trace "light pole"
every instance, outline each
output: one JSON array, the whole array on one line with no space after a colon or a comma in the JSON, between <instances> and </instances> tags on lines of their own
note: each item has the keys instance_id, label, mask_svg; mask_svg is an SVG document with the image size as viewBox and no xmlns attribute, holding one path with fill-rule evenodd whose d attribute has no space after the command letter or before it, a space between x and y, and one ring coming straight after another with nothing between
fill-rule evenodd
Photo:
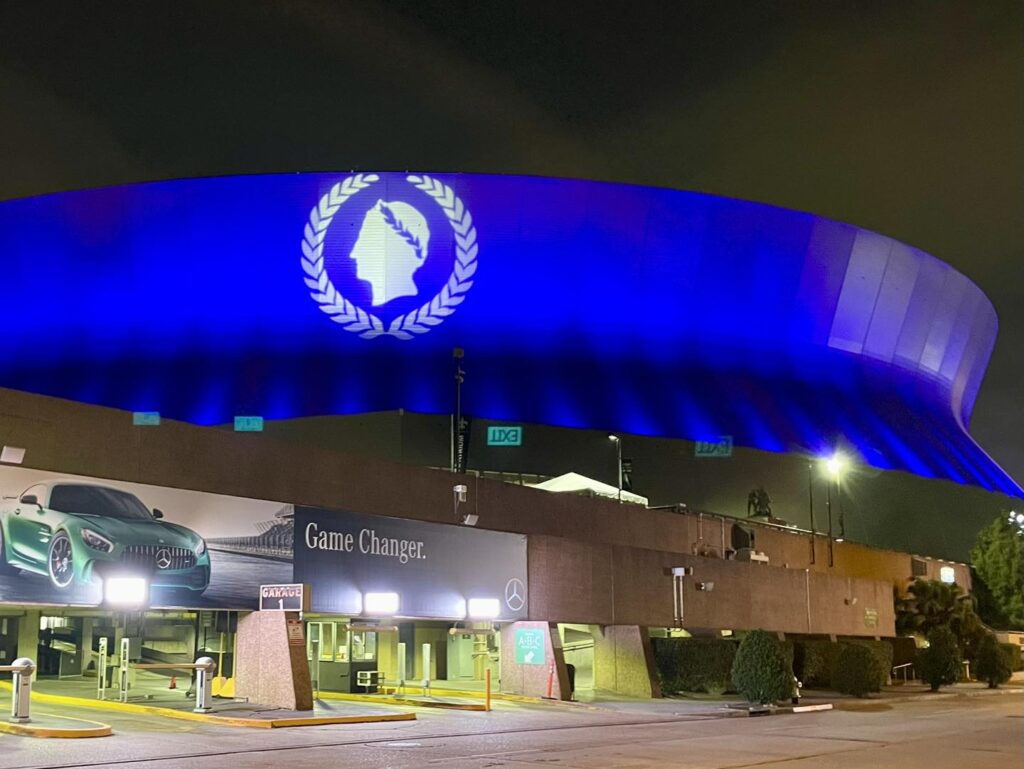
<instances>
[{"instance_id":1,"label":"light pole","mask_svg":"<svg viewBox=\"0 0 1024 769\"><path fill-rule=\"evenodd\" d=\"M453 348L453 358L455 365L454 377L455 381L455 404L451 427L451 472L461 471L465 447L464 442L461 408L461 391L465 378L465 372L461 366L465 351L461 348Z\"/></svg>"},{"instance_id":2,"label":"light pole","mask_svg":"<svg viewBox=\"0 0 1024 769\"><path fill-rule=\"evenodd\" d=\"M808 463L808 495L809 513L811 534L810 539L810 564L816 564L816 529L814 517L813 496L813 463Z\"/></svg>"},{"instance_id":3,"label":"light pole","mask_svg":"<svg viewBox=\"0 0 1024 769\"><path fill-rule=\"evenodd\" d=\"M622 499L622 489L623 485L622 468L622 458L621 439L619 436L609 433L608 438L616 444L617 454L617 481L618 491L617 495L618 501L621 505Z\"/></svg>"},{"instance_id":4,"label":"light pole","mask_svg":"<svg viewBox=\"0 0 1024 769\"><path fill-rule=\"evenodd\" d=\"M846 458L841 454L837 452L825 461L825 467L828 478L826 503L828 522L828 548L829 564L831 568L834 564L833 543L835 539L833 534L832 503L832 481L836 483L838 494L840 479L848 464ZM844 537L844 524L842 516L841 498L840 500L840 536L837 541L843 542Z\"/></svg>"}]
</instances>

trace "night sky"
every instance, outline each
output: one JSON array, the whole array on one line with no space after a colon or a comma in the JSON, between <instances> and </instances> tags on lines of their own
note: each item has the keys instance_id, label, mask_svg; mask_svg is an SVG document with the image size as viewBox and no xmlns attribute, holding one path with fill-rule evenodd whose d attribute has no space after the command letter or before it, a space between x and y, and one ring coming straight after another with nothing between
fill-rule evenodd
<instances>
[{"instance_id":1,"label":"night sky","mask_svg":"<svg viewBox=\"0 0 1024 769\"><path fill-rule=\"evenodd\" d=\"M574 176L699 190L819 213L902 239L954 265L983 288L1000 313L1001 333L971 427L976 439L1018 480L1024 479L1024 415L1020 395L1024 361L1024 2L599 2L519 2L394 0L390 2L44 2L0 0L0 198L159 178L253 172L368 169L503 172Z\"/></svg>"}]
</instances>

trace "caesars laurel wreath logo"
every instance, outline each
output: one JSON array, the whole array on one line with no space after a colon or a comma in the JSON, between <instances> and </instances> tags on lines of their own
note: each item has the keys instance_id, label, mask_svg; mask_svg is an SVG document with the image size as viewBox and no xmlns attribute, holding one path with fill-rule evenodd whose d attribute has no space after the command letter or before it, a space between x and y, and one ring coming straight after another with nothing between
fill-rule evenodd
<instances>
[{"instance_id":1,"label":"caesars laurel wreath logo","mask_svg":"<svg viewBox=\"0 0 1024 769\"><path fill-rule=\"evenodd\" d=\"M355 174L334 185L311 211L302 242L302 267L306 275L305 282L321 310L348 331L367 339L383 336L391 336L406 340L427 332L453 313L473 284L472 278L476 271L478 251L476 232L470 212L447 185L429 176L408 175L405 180L432 198L442 209L453 231L455 246L455 260L452 273L439 293L416 309L393 320L386 327L378 316L354 305L337 291L325 269L323 253L325 237L332 220L339 209L350 197L371 186L381 178L375 174ZM426 259L428 231L420 235L411 229L408 220L404 224L396 212L398 205L379 201L371 211L376 212L387 227L406 243L420 263ZM408 210L418 214L411 206L403 206ZM404 295L416 295L414 289Z\"/></svg>"}]
</instances>

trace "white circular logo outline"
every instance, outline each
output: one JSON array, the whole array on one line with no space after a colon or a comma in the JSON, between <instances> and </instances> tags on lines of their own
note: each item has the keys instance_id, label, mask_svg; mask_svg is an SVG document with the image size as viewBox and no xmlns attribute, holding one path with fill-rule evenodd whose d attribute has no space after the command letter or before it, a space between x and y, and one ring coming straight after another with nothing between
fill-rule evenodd
<instances>
[{"instance_id":1,"label":"white circular logo outline","mask_svg":"<svg viewBox=\"0 0 1024 769\"><path fill-rule=\"evenodd\" d=\"M526 587L522 580L518 578L512 578L506 583L505 590L505 600L506 604L511 611L517 612L523 609L526 604ZM512 604L514 599L517 605Z\"/></svg>"},{"instance_id":2,"label":"white circular logo outline","mask_svg":"<svg viewBox=\"0 0 1024 769\"><path fill-rule=\"evenodd\" d=\"M333 186L312 209L304 230L301 265L306 275L304 281L321 310L342 327L364 339L387 336L408 340L427 332L453 313L473 284L472 278L477 269L478 248L476 231L471 214L451 188L438 180L428 176L408 175L405 180L435 200L444 212L453 230L456 248L456 257L452 272L440 292L430 300L411 312L397 317L386 328L378 316L352 304L338 292L326 271L323 256L324 238L336 212L350 197L381 179L378 174L354 174Z\"/></svg>"},{"instance_id":3,"label":"white circular logo outline","mask_svg":"<svg viewBox=\"0 0 1024 769\"><path fill-rule=\"evenodd\" d=\"M166 547L161 547L156 552L154 558L156 566L162 570L166 569L171 565L172 557L170 549Z\"/></svg>"}]
</instances>

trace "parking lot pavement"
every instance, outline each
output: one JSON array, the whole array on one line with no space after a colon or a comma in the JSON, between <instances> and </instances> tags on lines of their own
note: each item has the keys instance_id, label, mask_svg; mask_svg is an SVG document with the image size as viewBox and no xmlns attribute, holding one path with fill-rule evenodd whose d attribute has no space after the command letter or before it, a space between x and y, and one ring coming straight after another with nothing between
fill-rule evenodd
<instances>
[{"instance_id":1,"label":"parking lot pavement","mask_svg":"<svg viewBox=\"0 0 1024 769\"><path fill-rule=\"evenodd\" d=\"M115 729L114 737L76 742L72 750L63 742L0 735L0 768L117 766L161 769L233 765L257 769L287 764L328 761L332 767L422 767L437 764L453 769L493 767L529 769L553 765L594 769L750 766L792 769L892 766L907 769L1014 767L1024 765L1024 697L1016 695L874 705L874 709L761 718L706 719L555 705L502 704L490 713L421 710L415 722L313 727L275 731L259 731L117 714L107 720Z\"/></svg>"}]
</instances>

